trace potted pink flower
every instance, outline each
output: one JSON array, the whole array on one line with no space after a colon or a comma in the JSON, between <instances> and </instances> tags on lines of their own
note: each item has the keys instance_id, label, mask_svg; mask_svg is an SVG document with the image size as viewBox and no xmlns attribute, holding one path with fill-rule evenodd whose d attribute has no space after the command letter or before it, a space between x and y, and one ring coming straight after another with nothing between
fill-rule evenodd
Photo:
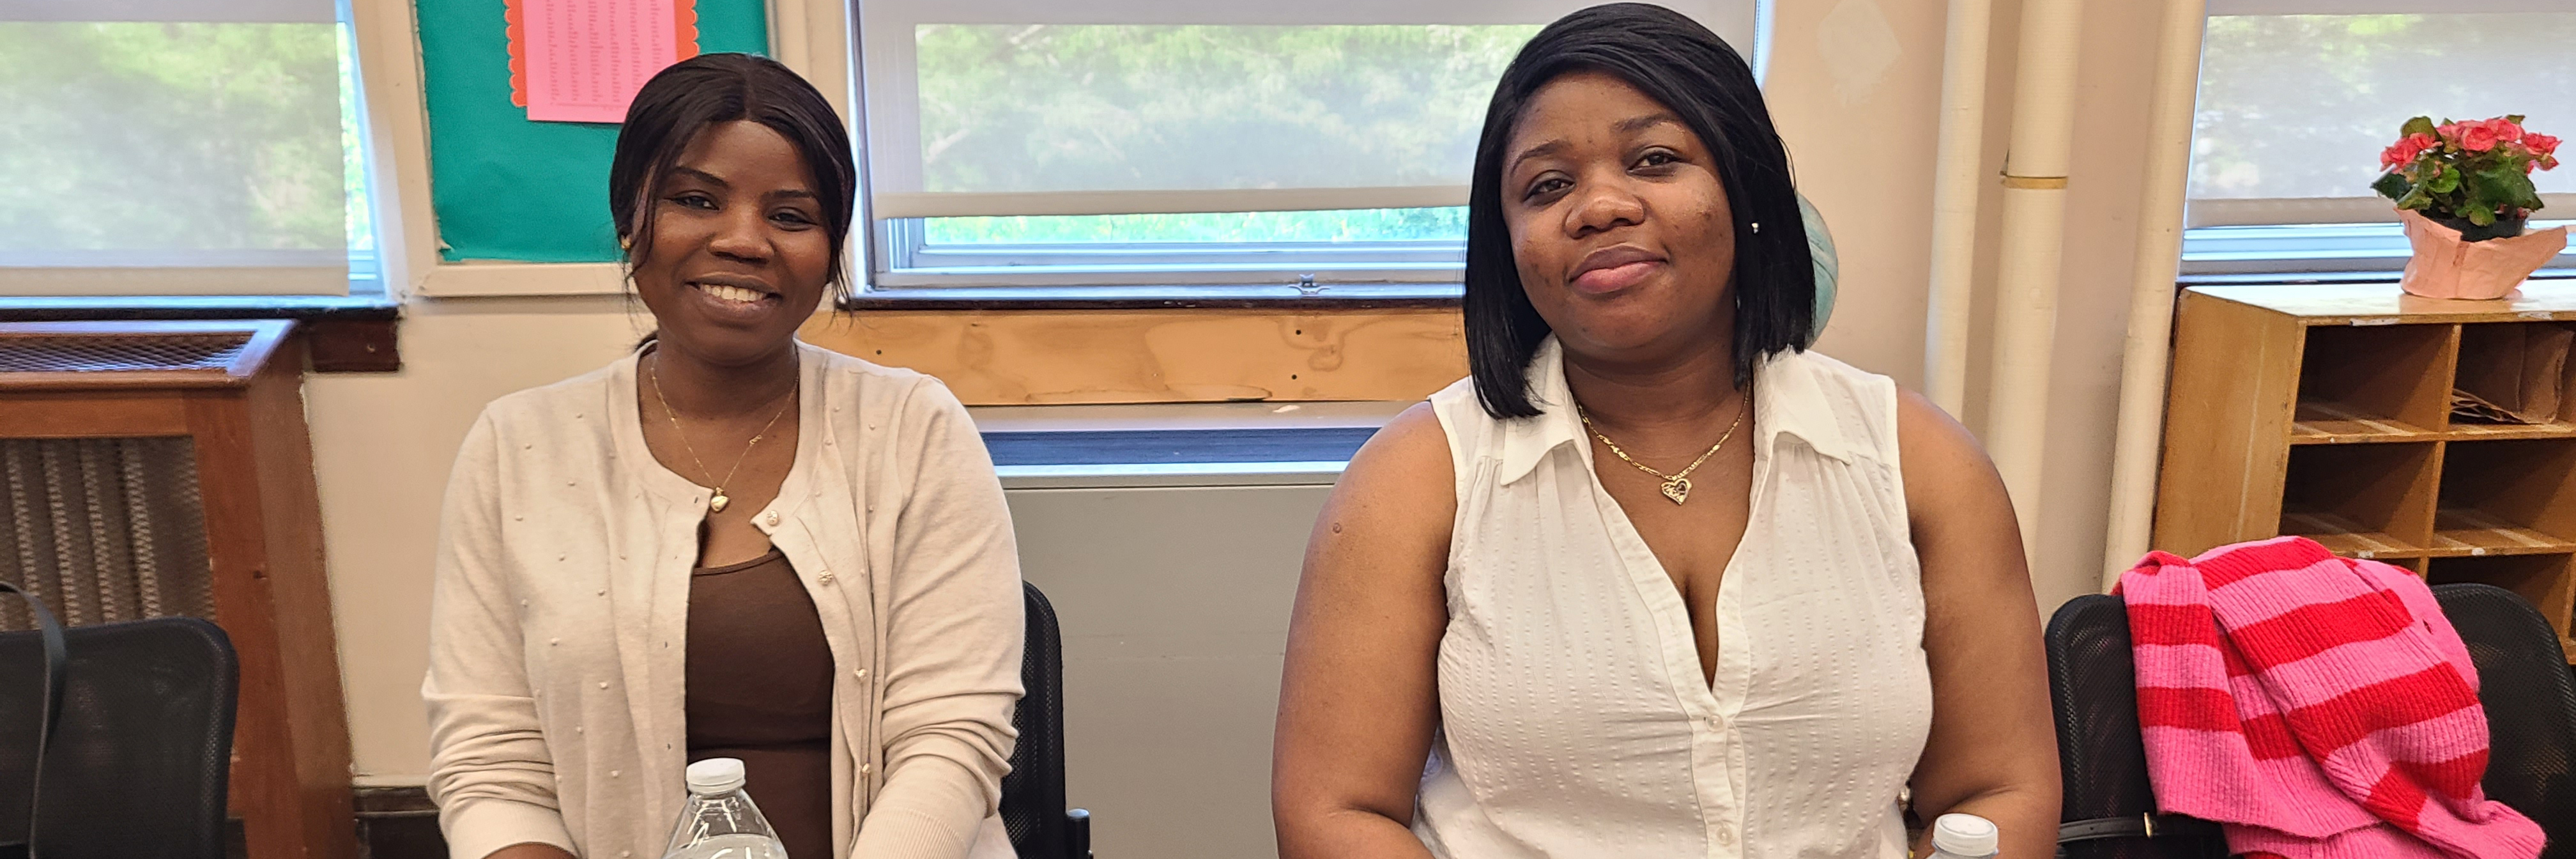
<instances>
[{"instance_id":1,"label":"potted pink flower","mask_svg":"<svg viewBox=\"0 0 2576 859\"><path fill-rule=\"evenodd\" d=\"M2529 213L2543 206L2530 177L2536 171L2554 169L2559 138L2523 129L2521 115L2435 125L2428 117L2415 117L2402 126L2400 139L2381 154L2383 173L2372 188L2395 202L2414 252L2400 285L2409 293L2436 298L2493 299L2509 295L2528 275L2566 248L2566 227L2537 232L2525 230Z\"/></svg>"}]
</instances>

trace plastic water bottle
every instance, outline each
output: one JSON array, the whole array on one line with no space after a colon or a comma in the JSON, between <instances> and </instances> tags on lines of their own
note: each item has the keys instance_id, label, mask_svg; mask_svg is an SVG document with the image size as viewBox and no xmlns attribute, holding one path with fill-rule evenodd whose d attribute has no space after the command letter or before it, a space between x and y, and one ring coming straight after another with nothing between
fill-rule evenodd
<instances>
[{"instance_id":1,"label":"plastic water bottle","mask_svg":"<svg viewBox=\"0 0 2576 859\"><path fill-rule=\"evenodd\" d=\"M788 855L775 833L744 790L745 770L742 760L731 758L711 758L690 764L685 772L689 795L663 859L788 859Z\"/></svg>"},{"instance_id":2,"label":"plastic water bottle","mask_svg":"<svg viewBox=\"0 0 2576 859\"><path fill-rule=\"evenodd\" d=\"M1953 813L1943 815L1936 819L1932 828L1933 853L1926 859L1989 859L1999 854L1999 828L1992 822L1976 815Z\"/></svg>"}]
</instances>

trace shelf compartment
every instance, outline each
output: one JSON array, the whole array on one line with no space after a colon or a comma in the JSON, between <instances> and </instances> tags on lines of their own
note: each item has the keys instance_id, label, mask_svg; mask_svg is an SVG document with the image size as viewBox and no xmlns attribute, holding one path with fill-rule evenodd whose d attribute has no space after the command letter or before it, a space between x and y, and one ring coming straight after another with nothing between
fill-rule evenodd
<instances>
[{"instance_id":1,"label":"shelf compartment","mask_svg":"<svg viewBox=\"0 0 2576 859\"><path fill-rule=\"evenodd\" d=\"M2444 451L2435 534L2430 548L2435 556L2523 555L2576 552L2576 439L2523 439L2447 443Z\"/></svg>"},{"instance_id":2,"label":"shelf compartment","mask_svg":"<svg viewBox=\"0 0 2576 859\"><path fill-rule=\"evenodd\" d=\"M2437 510L2434 536L2429 547L2431 554L2437 556L2468 557L2496 555L2520 555L2576 552L2576 540L2565 539L2474 509L2444 508Z\"/></svg>"},{"instance_id":3,"label":"shelf compartment","mask_svg":"<svg viewBox=\"0 0 2576 859\"><path fill-rule=\"evenodd\" d=\"M2538 322L2464 324L2461 329L2453 380L2454 390L2466 391L2496 406L2516 408L2539 421L2531 424L2499 423L2453 418L2447 436L2460 440L2576 437L2576 376L2567 372L2568 349L2576 334L2569 326Z\"/></svg>"},{"instance_id":4,"label":"shelf compartment","mask_svg":"<svg viewBox=\"0 0 2576 859\"><path fill-rule=\"evenodd\" d=\"M2297 403L2291 430L2293 444L2357 443L2424 440L2441 436L2442 431L2419 426L2392 418L2374 416L2341 403L2303 400ZM2570 435L2576 435L2576 425L2570 425Z\"/></svg>"},{"instance_id":5,"label":"shelf compartment","mask_svg":"<svg viewBox=\"0 0 2576 859\"><path fill-rule=\"evenodd\" d=\"M2576 603L2576 587L2571 587L2570 566L2576 555L2556 553L2510 556L2432 558L2425 578L2433 585L2467 582L2491 585L2512 591L2529 603L2550 622L2561 638L2563 647L2569 637L2571 603Z\"/></svg>"},{"instance_id":6,"label":"shelf compartment","mask_svg":"<svg viewBox=\"0 0 2576 859\"><path fill-rule=\"evenodd\" d=\"M2467 441L2533 439L2576 438L2576 422L2551 421L2543 424L2493 424L2453 423L2442 434L2446 439Z\"/></svg>"},{"instance_id":7,"label":"shelf compartment","mask_svg":"<svg viewBox=\"0 0 2576 859\"><path fill-rule=\"evenodd\" d=\"M2289 456L2278 533L2308 536L2336 553L2353 557L2383 558L2424 554L2431 540L2440 448L2432 442L2292 447Z\"/></svg>"},{"instance_id":8,"label":"shelf compartment","mask_svg":"<svg viewBox=\"0 0 2576 859\"><path fill-rule=\"evenodd\" d=\"M2307 328L2296 390L2296 404L2290 434L2293 445L2361 442L2415 441L2435 437L2447 427L2457 327L2446 325L2394 325L2372 326L2328 325Z\"/></svg>"}]
</instances>

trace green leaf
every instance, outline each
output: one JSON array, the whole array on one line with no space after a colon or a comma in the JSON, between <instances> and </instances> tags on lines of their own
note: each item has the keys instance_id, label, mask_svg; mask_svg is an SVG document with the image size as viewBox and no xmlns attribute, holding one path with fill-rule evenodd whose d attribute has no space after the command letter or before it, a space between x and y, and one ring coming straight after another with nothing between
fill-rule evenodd
<instances>
[{"instance_id":1,"label":"green leaf","mask_svg":"<svg viewBox=\"0 0 2576 859\"><path fill-rule=\"evenodd\" d=\"M2481 168L2474 173L2472 183L2484 197L2500 202L2513 202L2536 194L2529 178L2519 167L2506 163Z\"/></svg>"},{"instance_id":2,"label":"green leaf","mask_svg":"<svg viewBox=\"0 0 2576 859\"><path fill-rule=\"evenodd\" d=\"M2497 215L2491 207L2479 207L2470 209L2462 214L2472 223L2479 226L2491 226L2497 219Z\"/></svg>"},{"instance_id":3,"label":"green leaf","mask_svg":"<svg viewBox=\"0 0 2576 859\"><path fill-rule=\"evenodd\" d=\"M2462 175L2459 171L2444 166L2438 175L2423 183L2423 188L2427 193L2436 195L2449 194L2461 189Z\"/></svg>"},{"instance_id":4,"label":"green leaf","mask_svg":"<svg viewBox=\"0 0 2576 859\"><path fill-rule=\"evenodd\" d=\"M2525 115L2508 115L2503 117L2508 121L2518 125L2522 124L2525 120Z\"/></svg>"},{"instance_id":5,"label":"green leaf","mask_svg":"<svg viewBox=\"0 0 2576 859\"><path fill-rule=\"evenodd\" d=\"M2402 197L2398 198L2395 205L2398 209L2423 210L2431 207L2432 199L2422 186L2417 186Z\"/></svg>"},{"instance_id":6,"label":"green leaf","mask_svg":"<svg viewBox=\"0 0 2576 859\"><path fill-rule=\"evenodd\" d=\"M2430 134L2435 133L2436 127L2429 117L2423 116L2417 116L2405 122L2401 128L2401 136L2411 136L2415 134Z\"/></svg>"},{"instance_id":7,"label":"green leaf","mask_svg":"<svg viewBox=\"0 0 2576 859\"><path fill-rule=\"evenodd\" d=\"M2398 172L2392 171L2381 176L2370 186L2379 194L2393 200L2402 200L2415 189L2415 184Z\"/></svg>"}]
</instances>

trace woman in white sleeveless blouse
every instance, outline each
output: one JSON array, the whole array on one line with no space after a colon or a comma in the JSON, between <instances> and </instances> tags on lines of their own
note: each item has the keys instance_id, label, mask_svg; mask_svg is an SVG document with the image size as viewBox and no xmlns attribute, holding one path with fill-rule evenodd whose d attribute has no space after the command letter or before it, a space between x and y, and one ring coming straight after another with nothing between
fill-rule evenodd
<instances>
[{"instance_id":1,"label":"woman in white sleeveless blouse","mask_svg":"<svg viewBox=\"0 0 2576 859\"><path fill-rule=\"evenodd\" d=\"M1815 283L1786 157L1744 61L1708 30L1661 7L1624 4L1576 12L1537 35L1505 73L1490 108L1472 179L1465 306L1472 375L1396 419L1355 458L1316 527L1292 629L1275 752L1274 811L1283 858L1906 857L1906 814L1977 813L2001 825L2006 859L2050 856L2060 800L2038 620L2010 502L1976 441L1933 405L1887 380L1809 352Z\"/></svg>"}]
</instances>

